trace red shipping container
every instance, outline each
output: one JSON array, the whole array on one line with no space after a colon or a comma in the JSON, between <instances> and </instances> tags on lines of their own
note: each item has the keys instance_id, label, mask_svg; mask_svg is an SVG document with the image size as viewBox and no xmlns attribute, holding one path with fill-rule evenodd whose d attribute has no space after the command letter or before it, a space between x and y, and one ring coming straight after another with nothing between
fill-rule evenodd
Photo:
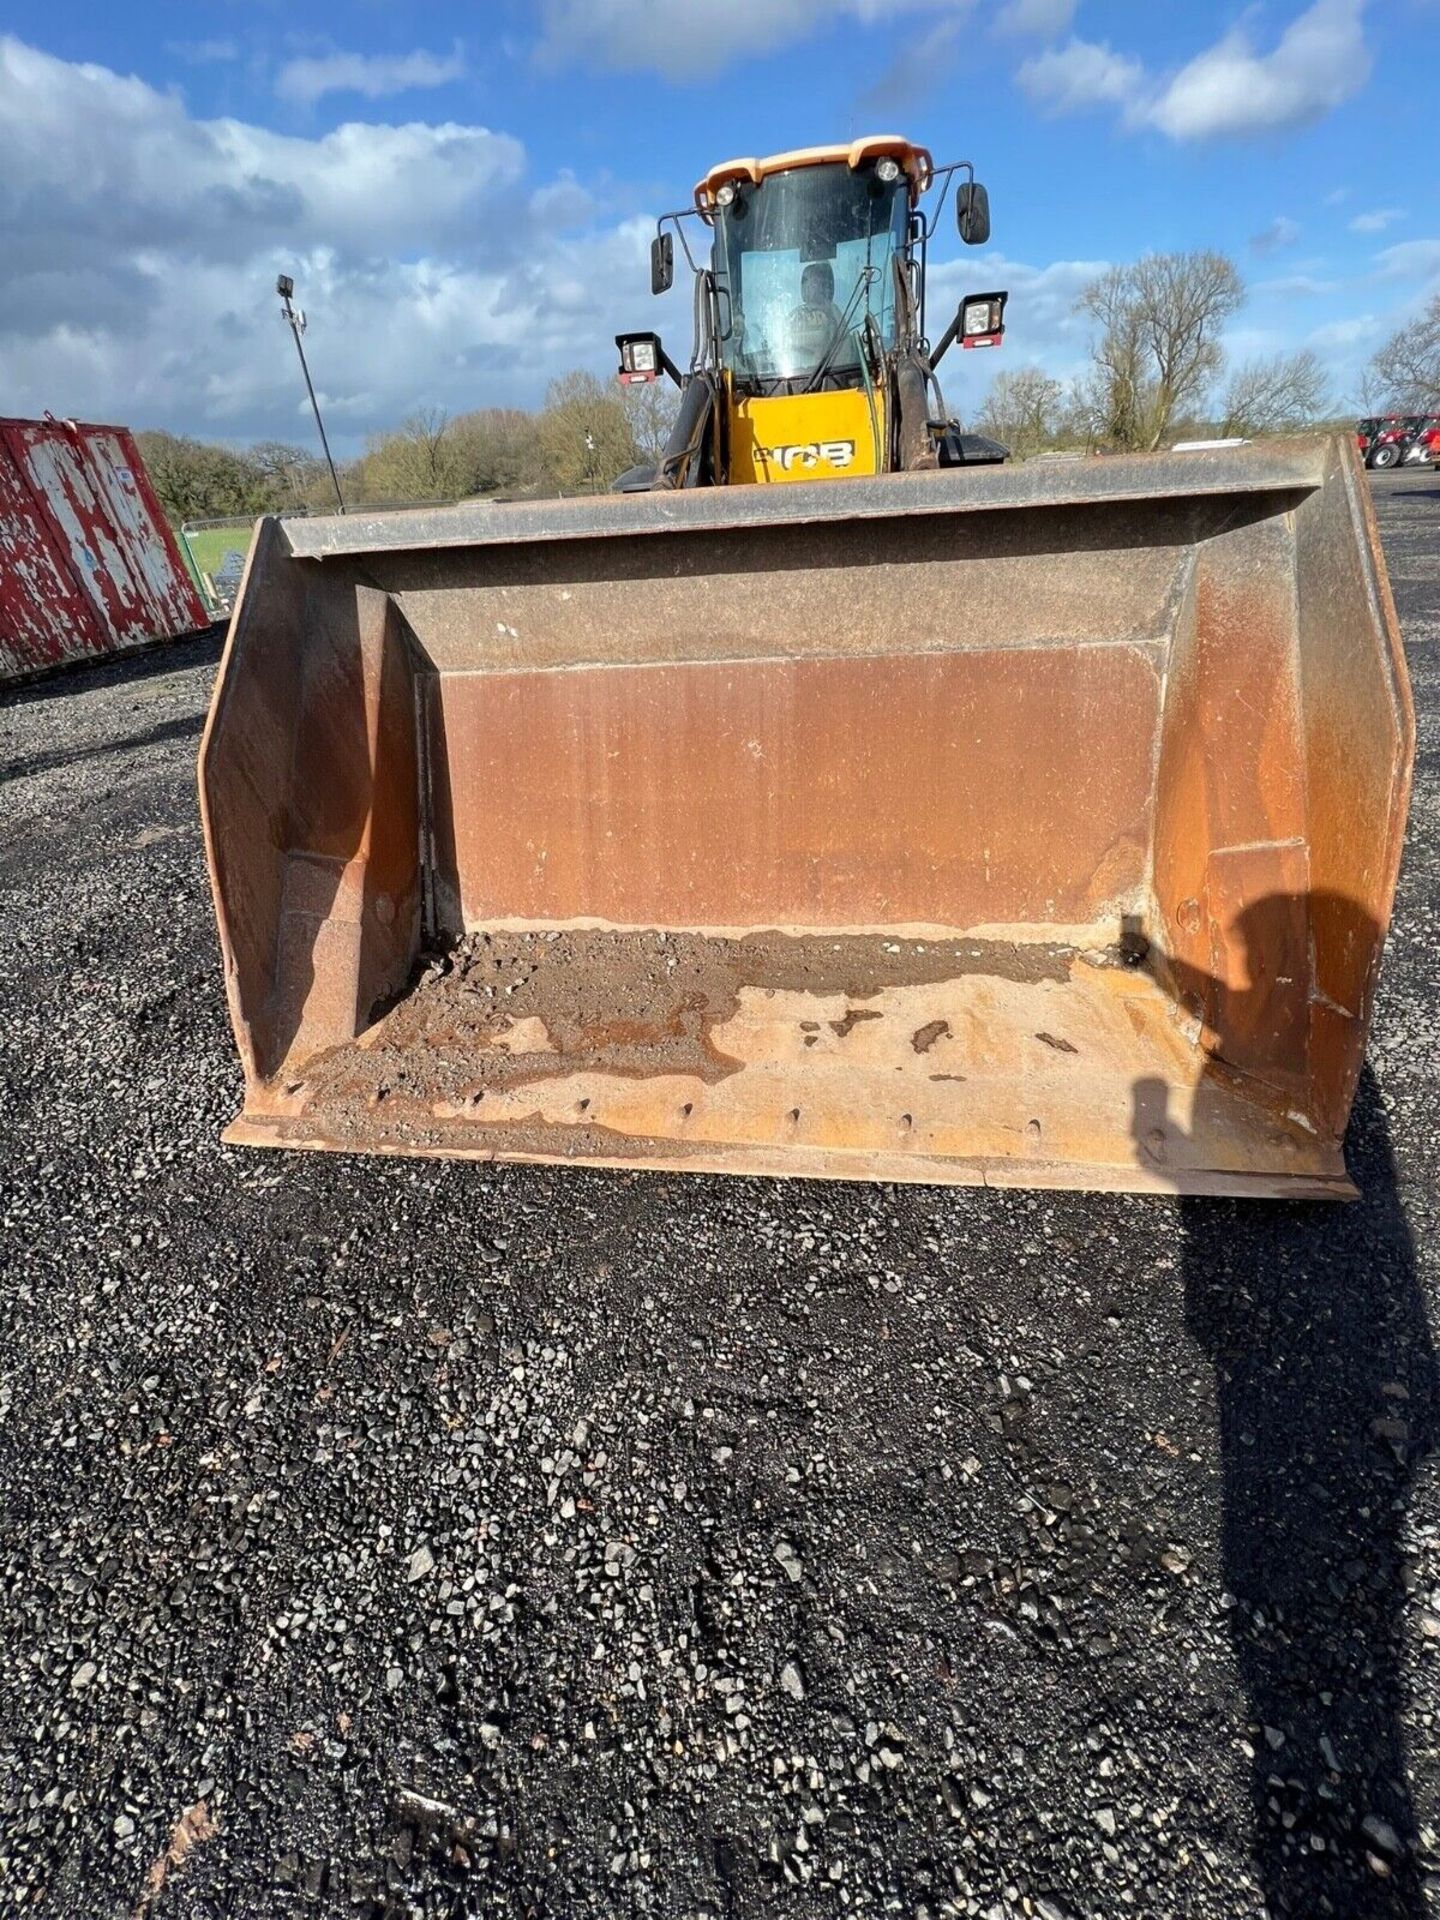
<instances>
[{"instance_id":1,"label":"red shipping container","mask_svg":"<svg viewBox=\"0 0 1440 1920\"><path fill-rule=\"evenodd\" d=\"M208 626L208 616L147 475L133 439L127 429L47 419L40 421L0 420L0 684L73 661L101 656L189 633Z\"/></svg>"}]
</instances>

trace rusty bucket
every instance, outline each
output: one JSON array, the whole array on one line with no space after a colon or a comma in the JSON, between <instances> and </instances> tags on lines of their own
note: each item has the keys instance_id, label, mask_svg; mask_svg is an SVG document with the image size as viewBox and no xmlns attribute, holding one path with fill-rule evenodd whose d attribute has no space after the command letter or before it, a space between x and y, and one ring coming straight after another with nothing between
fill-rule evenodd
<instances>
[{"instance_id":1,"label":"rusty bucket","mask_svg":"<svg viewBox=\"0 0 1440 1920\"><path fill-rule=\"evenodd\" d=\"M497 505L259 525L201 749L201 806L246 1099L226 1138L247 1144L894 1180L1328 1196L1350 1192L1341 1153L1399 861L1414 737L1408 685L1363 478L1346 441L1321 438L1238 449L816 484Z\"/></svg>"}]
</instances>

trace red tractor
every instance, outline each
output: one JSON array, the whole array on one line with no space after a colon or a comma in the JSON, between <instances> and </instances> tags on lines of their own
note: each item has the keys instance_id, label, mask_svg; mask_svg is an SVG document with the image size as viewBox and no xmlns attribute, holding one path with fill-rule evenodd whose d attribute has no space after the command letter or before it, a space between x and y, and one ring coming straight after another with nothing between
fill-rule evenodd
<instances>
[{"instance_id":1,"label":"red tractor","mask_svg":"<svg viewBox=\"0 0 1440 1920\"><path fill-rule=\"evenodd\" d=\"M1440 451L1440 414L1416 415L1372 417L1360 421L1357 426L1357 445L1367 468L1386 469L1405 464L1429 464Z\"/></svg>"}]
</instances>

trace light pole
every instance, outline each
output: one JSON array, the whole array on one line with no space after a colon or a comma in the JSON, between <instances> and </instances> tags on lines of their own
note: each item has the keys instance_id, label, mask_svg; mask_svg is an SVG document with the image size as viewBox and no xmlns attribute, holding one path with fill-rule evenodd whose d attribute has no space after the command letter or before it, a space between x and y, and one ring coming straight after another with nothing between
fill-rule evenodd
<instances>
[{"instance_id":1,"label":"light pole","mask_svg":"<svg viewBox=\"0 0 1440 1920\"><path fill-rule=\"evenodd\" d=\"M330 450L319 406L303 348L302 336L306 323L304 312L296 312L292 305L294 282L290 276L282 274L277 277L276 290L282 301L285 318L292 330L305 382L335 494L339 513L344 514L346 509L335 465Z\"/></svg>"}]
</instances>

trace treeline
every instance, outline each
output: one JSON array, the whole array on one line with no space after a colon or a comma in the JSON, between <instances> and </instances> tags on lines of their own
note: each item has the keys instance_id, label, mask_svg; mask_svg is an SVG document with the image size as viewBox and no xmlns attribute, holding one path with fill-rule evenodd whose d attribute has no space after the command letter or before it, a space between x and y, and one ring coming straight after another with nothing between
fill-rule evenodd
<instances>
[{"instance_id":1,"label":"treeline","mask_svg":"<svg viewBox=\"0 0 1440 1920\"><path fill-rule=\"evenodd\" d=\"M1309 348L1227 366L1221 342L1224 327L1245 301L1244 283L1233 263L1223 253L1201 252L1150 256L1100 275L1082 291L1076 306L1092 323L1091 361L1084 374L1066 386L1035 365L999 372L975 424L1025 458L1046 449L1153 450L1182 438L1245 437L1302 430L1328 420L1335 405L1324 365Z\"/></svg>"},{"instance_id":2,"label":"treeline","mask_svg":"<svg viewBox=\"0 0 1440 1920\"><path fill-rule=\"evenodd\" d=\"M322 480L329 486L323 463L304 449L270 441L239 450L161 431L145 430L135 435L146 469L165 510L175 522L257 513L307 505Z\"/></svg>"},{"instance_id":3,"label":"treeline","mask_svg":"<svg viewBox=\"0 0 1440 1920\"><path fill-rule=\"evenodd\" d=\"M1150 449L1182 440L1287 434L1350 421L1319 356L1310 347L1227 365L1220 334L1244 302L1244 283L1224 253L1158 253L1095 277L1076 303L1092 323L1091 366L1067 386L1039 366L999 371L974 425L1023 457L1055 448L1083 451ZM1433 413L1440 410L1440 294L1379 346L1358 389L1362 413Z\"/></svg>"},{"instance_id":4,"label":"treeline","mask_svg":"<svg viewBox=\"0 0 1440 1920\"><path fill-rule=\"evenodd\" d=\"M1065 385L1037 365L1003 368L972 424L1025 458L1049 449L1148 450L1185 438L1253 436L1300 430L1332 420L1338 410L1325 367L1309 348L1227 366L1222 344L1224 329L1245 302L1245 286L1233 262L1222 253L1201 251L1149 256L1098 275L1081 293L1076 309L1091 322L1091 361L1080 377ZM418 410L392 431L373 436L362 455L340 469L347 505L377 505L500 494L536 495L605 490L624 468L659 457L673 422L678 396L668 381L628 388L577 370L553 382L539 411L489 407L452 417L435 410ZM138 436L161 501L177 521L290 509L331 510L331 479L319 457L305 448L270 442L239 451L162 433ZM1369 411L1440 408L1440 302L1439 298L1377 353L1362 401Z\"/></svg>"},{"instance_id":5,"label":"treeline","mask_svg":"<svg viewBox=\"0 0 1440 1920\"><path fill-rule=\"evenodd\" d=\"M1349 424L1351 415L1336 414L1323 365L1310 349L1245 362L1237 367L1210 407L1190 407L1169 416L1164 443L1205 438L1248 438L1305 431L1333 424ZM1135 441L1115 431L1107 409L1084 379L1065 385L1033 364L997 373L976 421L977 430L1004 442L1019 459L1057 450L1088 452L1135 450Z\"/></svg>"},{"instance_id":6,"label":"treeline","mask_svg":"<svg viewBox=\"0 0 1440 1920\"><path fill-rule=\"evenodd\" d=\"M360 458L339 465L340 485L348 507L450 500L493 494L539 495L604 490L623 469L659 456L673 421L678 394L668 382L624 389L577 370L552 383L540 411L490 407L452 417L438 410L418 410L392 432L372 436ZM178 522L280 511L331 511L335 503L330 475L319 456L296 446L270 442L238 450L158 431L136 435L151 479L168 514Z\"/></svg>"}]
</instances>

